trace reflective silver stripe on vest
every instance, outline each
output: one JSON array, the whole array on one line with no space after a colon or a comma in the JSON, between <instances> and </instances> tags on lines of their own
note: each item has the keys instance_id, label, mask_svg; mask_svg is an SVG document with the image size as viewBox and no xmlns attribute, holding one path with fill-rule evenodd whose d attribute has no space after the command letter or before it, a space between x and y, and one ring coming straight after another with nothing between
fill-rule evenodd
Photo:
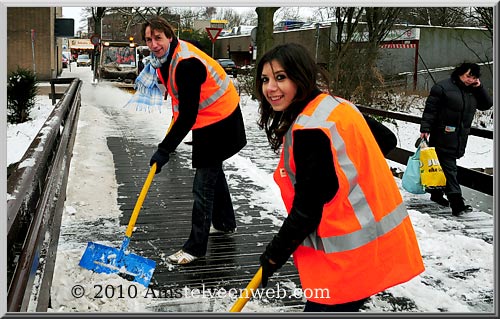
<instances>
[{"instance_id":1,"label":"reflective silver stripe on vest","mask_svg":"<svg viewBox=\"0 0 500 319\"><path fill-rule=\"evenodd\" d=\"M336 127L336 123L326 120L333 110L340 104L345 102L358 112L360 111L351 103L341 99L337 99L330 96L326 96L315 109L314 113L310 116L302 114L297 117L295 123L306 128L327 128L330 132L331 136L331 140L336 151L338 163L348 179L349 187L349 192L348 199L352 207L358 221L362 228L354 233L339 236L335 236L324 238L319 237L315 232L308 236L302 245L314 248L318 250L323 250L327 253L344 251L357 248L388 232L401 223L403 219L408 215L405 207L402 203L392 212L387 215L380 221L376 222L373 214L363 191L358 182L358 173L355 166L347 155L344 141ZM291 127L286 136L284 146L284 151L285 167L292 182L295 186L295 176L290 168L289 162L290 154L289 154L292 141L292 129Z\"/></svg>"},{"instance_id":2,"label":"reflective silver stripe on vest","mask_svg":"<svg viewBox=\"0 0 500 319\"><path fill-rule=\"evenodd\" d=\"M363 246L383 235L388 233L402 223L404 219L408 216L406 208L402 202L398 207L378 222L374 222L367 226L359 230L349 234L338 236L334 236L322 238L317 235L316 231L312 233L306 238L302 244L304 246L313 248L316 250L324 251L326 253L333 253L347 251Z\"/></svg>"},{"instance_id":3,"label":"reflective silver stripe on vest","mask_svg":"<svg viewBox=\"0 0 500 319\"><path fill-rule=\"evenodd\" d=\"M199 105L199 110L203 109L212 104L224 94L228 88L230 83L230 79L227 75L224 80L221 78L214 68L203 59L195 54L189 50L188 46L184 41L179 41L180 49L171 62L171 66L172 70L175 70L180 58L185 58L196 57L206 66L210 76L214 79L219 88L217 91L201 103ZM174 85L174 76L171 75L169 79L171 89L174 96L178 101L178 93ZM178 112L178 105L174 105L174 112Z\"/></svg>"}]
</instances>

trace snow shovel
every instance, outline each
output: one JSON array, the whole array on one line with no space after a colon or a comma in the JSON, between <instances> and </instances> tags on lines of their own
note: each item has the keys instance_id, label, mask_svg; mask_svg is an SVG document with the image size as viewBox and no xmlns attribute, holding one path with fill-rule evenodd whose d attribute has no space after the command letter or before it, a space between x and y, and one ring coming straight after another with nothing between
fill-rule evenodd
<instances>
[{"instance_id":1,"label":"snow shovel","mask_svg":"<svg viewBox=\"0 0 500 319\"><path fill-rule=\"evenodd\" d=\"M128 280L133 281L148 287L156 265L156 261L133 254L126 251L129 244L131 235L139 213L151 183L156 171L156 163L154 163L151 168L142 189L133 211L120 249L115 248L92 242L88 242L87 247L80 261L79 265L84 268L88 269L97 273L117 274Z\"/></svg>"},{"instance_id":2,"label":"snow shovel","mask_svg":"<svg viewBox=\"0 0 500 319\"><path fill-rule=\"evenodd\" d=\"M230 312L240 312L242 309L252 296L253 292L257 289L260 284L262 280L262 268L261 266L240 296L230 310Z\"/></svg>"}]
</instances>

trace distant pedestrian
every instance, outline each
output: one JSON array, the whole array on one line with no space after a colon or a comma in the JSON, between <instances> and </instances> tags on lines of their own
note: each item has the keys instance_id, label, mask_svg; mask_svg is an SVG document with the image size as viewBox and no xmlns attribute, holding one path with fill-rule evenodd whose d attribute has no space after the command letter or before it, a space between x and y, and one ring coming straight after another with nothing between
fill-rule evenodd
<instances>
[{"instance_id":1,"label":"distant pedestrian","mask_svg":"<svg viewBox=\"0 0 500 319\"><path fill-rule=\"evenodd\" d=\"M420 127L421 137L429 140L429 146L434 147L446 178L446 185L445 190L431 190L431 200L445 207L450 206L454 216L459 216L464 213L472 211L472 207L465 204L460 185L457 178L457 165L456 161L464 155L468 138L475 113L477 109L484 111L490 109L493 103L491 98L481 83L480 78L481 74L479 65L475 63L463 63L454 69L450 77L433 85L426 101ZM447 200L442 196L446 192Z\"/></svg>"},{"instance_id":2,"label":"distant pedestrian","mask_svg":"<svg viewBox=\"0 0 500 319\"><path fill-rule=\"evenodd\" d=\"M141 73L144 68L144 64L143 59L144 57L142 53L140 52L138 55L138 62L137 60L138 66L138 74Z\"/></svg>"},{"instance_id":3,"label":"distant pedestrian","mask_svg":"<svg viewBox=\"0 0 500 319\"><path fill-rule=\"evenodd\" d=\"M290 43L278 46L265 53L258 63L256 73L256 89L260 104L258 125L264 129L273 150L281 152L280 161L273 177L279 187L288 215L280 229L259 258L262 269L262 285L266 287L269 277L285 263L292 253L299 274L303 291L309 291L304 311L357 312L369 297L391 287L410 280L425 270L413 227L395 180L369 125L353 103L320 91L318 74L322 73L304 46ZM392 147L391 140L384 149L389 152Z\"/></svg>"},{"instance_id":4,"label":"distant pedestrian","mask_svg":"<svg viewBox=\"0 0 500 319\"><path fill-rule=\"evenodd\" d=\"M150 54L150 50L148 49L143 49L142 52L143 57L142 61L144 66L150 62L151 58Z\"/></svg>"}]
</instances>

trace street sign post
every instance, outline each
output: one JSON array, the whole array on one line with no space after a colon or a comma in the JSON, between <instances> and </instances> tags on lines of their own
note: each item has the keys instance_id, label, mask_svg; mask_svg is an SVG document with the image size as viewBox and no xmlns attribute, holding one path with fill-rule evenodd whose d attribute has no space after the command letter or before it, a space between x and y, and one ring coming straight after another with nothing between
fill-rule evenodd
<instances>
[{"instance_id":1,"label":"street sign post","mask_svg":"<svg viewBox=\"0 0 500 319\"><path fill-rule=\"evenodd\" d=\"M33 73L36 74L36 70L35 53L35 45L36 31L35 29L31 29L31 39L32 51L33 69Z\"/></svg>"},{"instance_id":2,"label":"street sign post","mask_svg":"<svg viewBox=\"0 0 500 319\"><path fill-rule=\"evenodd\" d=\"M207 27L206 30L212 42L212 43L216 43L215 42L217 38L221 32L222 30L222 28L213 28Z\"/></svg>"},{"instance_id":3,"label":"street sign post","mask_svg":"<svg viewBox=\"0 0 500 319\"><path fill-rule=\"evenodd\" d=\"M206 30L212 42L212 57L214 57L214 45L217 38L218 37L222 30L222 28L213 28L207 27Z\"/></svg>"},{"instance_id":4,"label":"street sign post","mask_svg":"<svg viewBox=\"0 0 500 319\"><path fill-rule=\"evenodd\" d=\"M91 43L95 46L97 46L100 42L100 36L97 34L95 34L90 37L90 39Z\"/></svg>"},{"instance_id":5,"label":"street sign post","mask_svg":"<svg viewBox=\"0 0 500 319\"><path fill-rule=\"evenodd\" d=\"M98 57L98 53L97 55L98 50L98 46L100 42L100 36L97 34L93 34L90 38L91 43L95 46L94 47L92 56L92 60L93 80L93 84L96 84L97 70L97 65L99 64Z\"/></svg>"}]
</instances>

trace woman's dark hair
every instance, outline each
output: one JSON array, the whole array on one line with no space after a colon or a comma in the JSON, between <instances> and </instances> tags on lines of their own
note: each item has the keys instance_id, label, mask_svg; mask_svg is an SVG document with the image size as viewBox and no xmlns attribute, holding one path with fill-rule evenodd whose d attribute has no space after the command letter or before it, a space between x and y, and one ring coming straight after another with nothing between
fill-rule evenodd
<instances>
[{"instance_id":1,"label":"woman's dark hair","mask_svg":"<svg viewBox=\"0 0 500 319\"><path fill-rule=\"evenodd\" d=\"M148 25L151 29L151 31L155 30L161 32L163 32L167 38L174 38L176 37L172 27L165 19L159 16L157 16L148 20L144 23L143 24L141 30L142 39L146 42L145 36L145 32Z\"/></svg>"},{"instance_id":2,"label":"woman's dark hair","mask_svg":"<svg viewBox=\"0 0 500 319\"><path fill-rule=\"evenodd\" d=\"M256 73L256 90L257 96L260 101L259 109L260 117L258 124L260 128L265 130L268 139L274 152L278 152L284 136L293 122L302 111L310 100L320 92L318 86L318 75L322 77L325 83L329 83L328 76L325 71L318 66L305 47L299 44L293 43L287 43L273 48L264 54L258 62ZM278 62L283 68L286 73L288 78L296 84L297 88L297 92L295 97L291 104L285 111L279 112L275 112L265 97L265 93L262 90L263 79L261 78L264 65L273 61Z\"/></svg>"},{"instance_id":3,"label":"woman's dark hair","mask_svg":"<svg viewBox=\"0 0 500 319\"><path fill-rule=\"evenodd\" d=\"M480 70L480 66L476 63L472 63L464 62L455 68L451 75L451 77L457 79L462 75L466 73L470 70L470 74L478 78L481 76Z\"/></svg>"}]
</instances>

